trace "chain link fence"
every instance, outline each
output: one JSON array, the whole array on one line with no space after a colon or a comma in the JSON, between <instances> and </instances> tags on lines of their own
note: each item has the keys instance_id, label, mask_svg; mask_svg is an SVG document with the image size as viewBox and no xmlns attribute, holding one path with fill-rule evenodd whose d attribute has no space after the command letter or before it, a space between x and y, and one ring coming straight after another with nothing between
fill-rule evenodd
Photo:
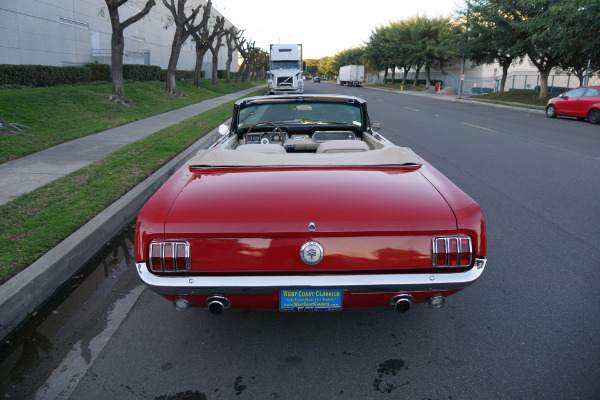
<instances>
[{"instance_id":1,"label":"chain link fence","mask_svg":"<svg viewBox=\"0 0 600 400\"><path fill-rule=\"evenodd\" d=\"M507 76L504 91L525 91L540 92L540 74L510 74ZM499 91L501 76L493 77L474 78L466 77L463 82L463 94L482 94L495 92ZM457 93L461 79L453 73L432 72L430 77L431 85L430 91L440 91L443 93ZM549 94L559 94L564 92L569 89L581 86L580 79L576 76L572 74L555 74L548 77L548 90ZM383 75L372 75L367 78L369 83L383 83ZM588 85L595 86L600 86L600 77L591 74ZM407 79L411 85L414 80L415 72L409 72ZM396 83L400 83L403 77L403 73L396 73L395 79ZM419 73L419 83L425 79L425 73ZM388 82L391 81L391 76L388 76Z\"/></svg>"}]
</instances>

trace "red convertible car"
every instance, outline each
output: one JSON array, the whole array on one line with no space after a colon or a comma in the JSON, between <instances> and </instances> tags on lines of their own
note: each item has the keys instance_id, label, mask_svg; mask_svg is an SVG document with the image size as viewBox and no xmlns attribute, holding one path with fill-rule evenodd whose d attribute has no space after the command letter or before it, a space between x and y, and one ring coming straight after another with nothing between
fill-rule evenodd
<instances>
[{"instance_id":1,"label":"red convertible car","mask_svg":"<svg viewBox=\"0 0 600 400\"><path fill-rule=\"evenodd\" d=\"M481 207L438 171L408 148L395 145L379 134L380 123L370 122L365 101L357 97L326 95L284 95L247 98L235 103L231 125L219 127L220 138L211 148L200 151L159 189L139 213L136 227L135 256L138 274L148 287L173 303L177 310L203 306L216 315L227 309L246 309L290 311L332 311L357 308L389 307L405 313L413 303L428 303L432 308L443 305L447 297L470 285L481 276L486 264L486 229Z\"/></svg>"},{"instance_id":2,"label":"red convertible car","mask_svg":"<svg viewBox=\"0 0 600 400\"><path fill-rule=\"evenodd\" d=\"M552 118L559 116L566 116L575 117L580 120L588 119L590 123L596 124L600 123L600 86L582 86L563 93L557 97L550 99L546 106L546 113L547 117Z\"/></svg>"}]
</instances>

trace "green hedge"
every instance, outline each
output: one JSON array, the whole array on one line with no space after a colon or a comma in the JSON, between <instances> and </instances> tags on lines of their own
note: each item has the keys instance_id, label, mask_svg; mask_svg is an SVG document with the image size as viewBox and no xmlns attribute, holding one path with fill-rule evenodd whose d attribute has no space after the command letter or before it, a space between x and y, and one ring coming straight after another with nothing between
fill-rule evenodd
<instances>
[{"instance_id":1,"label":"green hedge","mask_svg":"<svg viewBox=\"0 0 600 400\"><path fill-rule=\"evenodd\" d=\"M162 73L161 72L161 68L158 66L147 65L131 64L123 64L123 78L126 80L130 80L143 82L150 81L160 81Z\"/></svg>"},{"instance_id":2,"label":"green hedge","mask_svg":"<svg viewBox=\"0 0 600 400\"><path fill-rule=\"evenodd\" d=\"M91 81L110 81L110 65L106 64L92 63L94 64L86 64L86 67L90 68L91 72Z\"/></svg>"},{"instance_id":3,"label":"green hedge","mask_svg":"<svg viewBox=\"0 0 600 400\"><path fill-rule=\"evenodd\" d=\"M0 88L35 87L46 87L103 81L111 81L109 64L90 63L83 67L62 67L35 65L12 65L0 64ZM166 71L157 66L130 64L123 64L123 79L130 81L166 81ZM194 80L194 71L178 71L176 73L176 80ZM202 70L202 80L206 76ZM224 75L224 71L218 71L220 75Z\"/></svg>"},{"instance_id":4,"label":"green hedge","mask_svg":"<svg viewBox=\"0 0 600 400\"><path fill-rule=\"evenodd\" d=\"M226 77L226 71L224 70L218 70L217 73L217 77L220 79L225 79ZM230 79L235 79L237 72L230 72Z\"/></svg>"},{"instance_id":5,"label":"green hedge","mask_svg":"<svg viewBox=\"0 0 600 400\"><path fill-rule=\"evenodd\" d=\"M176 73L176 80L179 81L184 80L189 80L193 81L195 72L191 71L177 70ZM166 81L167 70L161 70L161 74L160 79L162 81ZM201 71L201 79L204 79L204 71Z\"/></svg>"},{"instance_id":6,"label":"green hedge","mask_svg":"<svg viewBox=\"0 0 600 400\"><path fill-rule=\"evenodd\" d=\"M61 67L38 65L12 65L0 64L0 85L17 85L33 87L45 87L74 84L77 83L90 82L91 78L91 70L86 67L79 67L69 66Z\"/></svg>"}]
</instances>

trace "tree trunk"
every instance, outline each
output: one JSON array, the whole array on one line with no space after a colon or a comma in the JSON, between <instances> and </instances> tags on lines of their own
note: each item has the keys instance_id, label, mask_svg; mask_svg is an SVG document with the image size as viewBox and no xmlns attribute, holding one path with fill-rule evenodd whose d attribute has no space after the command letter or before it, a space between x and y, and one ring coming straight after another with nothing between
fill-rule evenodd
<instances>
[{"instance_id":1,"label":"tree trunk","mask_svg":"<svg viewBox=\"0 0 600 400\"><path fill-rule=\"evenodd\" d=\"M402 86L405 86L406 84L406 82L409 71L410 68L404 67L403 66L404 74L403 72Z\"/></svg>"},{"instance_id":2,"label":"tree trunk","mask_svg":"<svg viewBox=\"0 0 600 400\"><path fill-rule=\"evenodd\" d=\"M226 64L225 74L226 84L231 84L231 80L230 77L231 73L230 72L232 61L233 56L231 51L228 51L228 58Z\"/></svg>"},{"instance_id":3,"label":"tree trunk","mask_svg":"<svg viewBox=\"0 0 600 400\"><path fill-rule=\"evenodd\" d=\"M431 85L430 75L431 73L431 69L429 65L426 65L425 68L426 80L425 89L428 91Z\"/></svg>"},{"instance_id":4,"label":"tree trunk","mask_svg":"<svg viewBox=\"0 0 600 400\"><path fill-rule=\"evenodd\" d=\"M547 68L543 70L540 70L540 93L539 98L544 98L549 95L548 94L548 79L551 68Z\"/></svg>"},{"instance_id":5,"label":"tree trunk","mask_svg":"<svg viewBox=\"0 0 600 400\"><path fill-rule=\"evenodd\" d=\"M394 64L392 67L392 70L391 75L392 73L391 80L391 84L394 85L395 83L396 67Z\"/></svg>"},{"instance_id":6,"label":"tree trunk","mask_svg":"<svg viewBox=\"0 0 600 400\"><path fill-rule=\"evenodd\" d=\"M155 5L155 0L147 0L144 9L121 23L118 9L124 2L109 0L105 0L109 13L112 28L111 45L111 70L112 92L110 100L114 102L129 106L133 106L133 101L125 97L124 92L123 67L124 36L123 32L125 28L139 20L149 13L150 9Z\"/></svg>"},{"instance_id":7,"label":"tree trunk","mask_svg":"<svg viewBox=\"0 0 600 400\"><path fill-rule=\"evenodd\" d=\"M387 79L389 68L390 67L386 67L385 69L384 76L384 84L388 83L387 82Z\"/></svg>"},{"instance_id":8,"label":"tree trunk","mask_svg":"<svg viewBox=\"0 0 600 400\"><path fill-rule=\"evenodd\" d=\"M166 85L166 91L171 94L178 94L176 87L176 71L178 60L180 55L181 47L184 41L183 38L183 27L176 27L176 32L173 41L167 70Z\"/></svg>"},{"instance_id":9,"label":"tree trunk","mask_svg":"<svg viewBox=\"0 0 600 400\"><path fill-rule=\"evenodd\" d=\"M207 46L202 46L197 44L196 49L196 62L194 78L194 86L201 88L202 72L203 59L208 50Z\"/></svg>"},{"instance_id":10,"label":"tree trunk","mask_svg":"<svg viewBox=\"0 0 600 400\"><path fill-rule=\"evenodd\" d=\"M123 30L118 19L118 13L115 19L111 12L111 20L113 32L111 40L111 69L112 91L112 97L119 99L123 99L124 97L123 62L124 40Z\"/></svg>"},{"instance_id":11,"label":"tree trunk","mask_svg":"<svg viewBox=\"0 0 600 400\"><path fill-rule=\"evenodd\" d=\"M502 75L499 89L499 93L504 93L505 91L505 86L508 73L508 70L510 66L510 64L513 62L502 65Z\"/></svg>"},{"instance_id":12,"label":"tree trunk","mask_svg":"<svg viewBox=\"0 0 600 400\"><path fill-rule=\"evenodd\" d=\"M415 68L415 76L413 84L413 88L416 88L418 84L419 73L421 68L422 67L419 67Z\"/></svg>"},{"instance_id":13,"label":"tree trunk","mask_svg":"<svg viewBox=\"0 0 600 400\"><path fill-rule=\"evenodd\" d=\"M219 35L214 50L211 46L212 58L212 84L215 86L219 85L218 84L218 55L221 45L221 41L222 37L223 36Z\"/></svg>"}]
</instances>

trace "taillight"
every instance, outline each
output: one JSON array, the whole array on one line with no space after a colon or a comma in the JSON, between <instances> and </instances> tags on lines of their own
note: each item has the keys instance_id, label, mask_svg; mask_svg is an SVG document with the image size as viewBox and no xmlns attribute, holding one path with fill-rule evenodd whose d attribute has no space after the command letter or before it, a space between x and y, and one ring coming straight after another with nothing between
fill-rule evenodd
<instances>
[{"instance_id":1,"label":"taillight","mask_svg":"<svg viewBox=\"0 0 600 400\"><path fill-rule=\"evenodd\" d=\"M471 265L472 259L472 245L470 237L462 237L439 237L433 238L433 250L432 259L434 267L466 267Z\"/></svg>"},{"instance_id":2,"label":"taillight","mask_svg":"<svg viewBox=\"0 0 600 400\"><path fill-rule=\"evenodd\" d=\"M152 272L184 272L189 271L191 265L190 246L188 242L151 242L149 250L149 265Z\"/></svg>"}]
</instances>

